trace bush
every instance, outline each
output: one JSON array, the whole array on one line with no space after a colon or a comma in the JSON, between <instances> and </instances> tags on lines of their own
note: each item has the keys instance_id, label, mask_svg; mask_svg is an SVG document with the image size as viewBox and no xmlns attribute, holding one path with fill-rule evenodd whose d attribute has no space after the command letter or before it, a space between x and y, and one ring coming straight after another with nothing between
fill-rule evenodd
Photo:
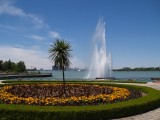
<instances>
[{"instance_id":1,"label":"bush","mask_svg":"<svg viewBox=\"0 0 160 120\"><path fill-rule=\"evenodd\" d=\"M28 120L26 119L42 120L46 119L51 120L49 119L60 120L67 120L65 119L74 120L103 120L117 118L129 116L142 113L160 107L160 91L151 88L139 86L124 85L114 84L110 84L108 85L110 86L124 87L125 88L140 90L148 95L145 96L134 100L125 101L117 103L112 104L108 104L93 106L41 106L21 105L12 105L0 104L0 112L1 114L0 119L5 119L9 120L14 118L19 120L23 119ZM99 85L107 85L109 84L101 84Z\"/></svg>"}]
</instances>

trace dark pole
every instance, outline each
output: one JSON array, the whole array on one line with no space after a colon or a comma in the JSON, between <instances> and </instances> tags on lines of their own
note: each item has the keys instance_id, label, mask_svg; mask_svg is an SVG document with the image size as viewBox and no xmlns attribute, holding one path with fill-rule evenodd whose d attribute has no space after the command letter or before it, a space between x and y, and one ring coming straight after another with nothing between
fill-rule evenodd
<instances>
[{"instance_id":1,"label":"dark pole","mask_svg":"<svg viewBox=\"0 0 160 120\"><path fill-rule=\"evenodd\" d=\"M65 83L65 79L64 68L63 59L62 62L62 68L63 80L63 85L64 95L66 98L66 94Z\"/></svg>"}]
</instances>

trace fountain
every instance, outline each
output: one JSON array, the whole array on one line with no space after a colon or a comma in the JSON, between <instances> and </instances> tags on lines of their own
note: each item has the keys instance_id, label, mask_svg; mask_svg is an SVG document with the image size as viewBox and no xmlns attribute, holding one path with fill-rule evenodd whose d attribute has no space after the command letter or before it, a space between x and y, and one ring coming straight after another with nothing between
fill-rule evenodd
<instances>
[{"instance_id":1,"label":"fountain","mask_svg":"<svg viewBox=\"0 0 160 120\"><path fill-rule=\"evenodd\" d=\"M110 53L107 57L106 45L105 28L105 23L103 19L103 17L101 17L98 22L95 33L93 37L93 53L90 67L89 72L87 78L89 79L93 78L91 79L98 78L111 78L112 76L112 57Z\"/></svg>"}]
</instances>

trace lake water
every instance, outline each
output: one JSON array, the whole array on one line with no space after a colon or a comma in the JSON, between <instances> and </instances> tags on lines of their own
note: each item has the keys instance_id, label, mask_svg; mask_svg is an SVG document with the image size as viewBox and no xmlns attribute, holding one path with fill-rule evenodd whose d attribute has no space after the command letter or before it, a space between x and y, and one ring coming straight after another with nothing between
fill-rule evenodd
<instances>
[{"instance_id":1,"label":"lake water","mask_svg":"<svg viewBox=\"0 0 160 120\"><path fill-rule=\"evenodd\" d=\"M160 78L160 71L113 71L112 77L116 79L124 80L128 79L132 79L140 81L151 81L151 79L149 79L155 77ZM88 73L88 71L65 71L65 76L66 80L86 80L86 77ZM32 78L30 79L45 80L62 80L62 72L60 71L41 71L41 73L52 73L52 76L54 77L44 78Z\"/></svg>"}]
</instances>

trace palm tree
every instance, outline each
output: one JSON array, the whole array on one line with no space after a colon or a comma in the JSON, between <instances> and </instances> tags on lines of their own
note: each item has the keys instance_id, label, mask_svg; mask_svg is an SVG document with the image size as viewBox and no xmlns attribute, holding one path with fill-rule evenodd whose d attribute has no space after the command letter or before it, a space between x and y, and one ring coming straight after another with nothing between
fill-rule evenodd
<instances>
[{"instance_id":1,"label":"palm tree","mask_svg":"<svg viewBox=\"0 0 160 120\"><path fill-rule=\"evenodd\" d=\"M50 58L53 63L54 61L55 66L56 66L62 70L63 80L64 96L66 95L65 84L65 76L64 71L68 66L69 68L70 62L69 58L71 57L70 50L71 52L71 47L70 43L66 42L67 41L57 39L51 46L52 47L48 49L50 50L48 51L50 55L49 58Z\"/></svg>"}]
</instances>

